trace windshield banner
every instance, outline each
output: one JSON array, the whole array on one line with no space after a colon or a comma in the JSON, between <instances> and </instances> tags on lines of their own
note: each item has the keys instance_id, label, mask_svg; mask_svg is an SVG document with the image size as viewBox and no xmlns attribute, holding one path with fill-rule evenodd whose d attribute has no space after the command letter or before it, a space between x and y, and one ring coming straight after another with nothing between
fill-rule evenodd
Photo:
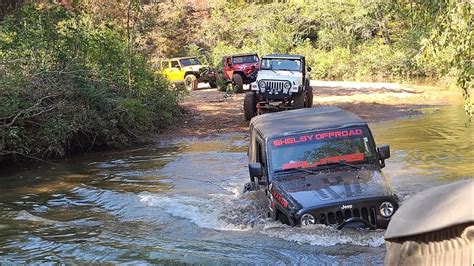
<instances>
[{"instance_id":1,"label":"windshield banner","mask_svg":"<svg viewBox=\"0 0 474 266\"><path fill-rule=\"evenodd\" d=\"M343 161L347 162L360 161L364 159L364 154L362 153L354 153L356 154L351 154L336 156L324 158L312 163L308 163L307 161L299 161L291 162L283 164L282 170L297 168L306 168L315 167L321 165Z\"/></svg>"},{"instance_id":2,"label":"windshield banner","mask_svg":"<svg viewBox=\"0 0 474 266\"><path fill-rule=\"evenodd\" d=\"M289 137L273 140L273 147L278 147L288 145L292 145L304 142L309 142L313 141L329 139L333 138L337 138L363 135L362 129L355 129L351 130L343 130L320 133L303 135L293 137Z\"/></svg>"}]
</instances>

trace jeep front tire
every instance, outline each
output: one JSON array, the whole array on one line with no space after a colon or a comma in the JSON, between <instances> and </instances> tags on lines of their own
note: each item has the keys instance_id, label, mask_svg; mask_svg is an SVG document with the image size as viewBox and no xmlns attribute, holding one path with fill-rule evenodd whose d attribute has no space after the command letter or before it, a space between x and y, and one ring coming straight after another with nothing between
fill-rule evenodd
<instances>
[{"instance_id":1,"label":"jeep front tire","mask_svg":"<svg viewBox=\"0 0 474 266\"><path fill-rule=\"evenodd\" d=\"M306 91L307 95L307 106L308 108L312 108L313 106L313 92L312 87L308 86L307 93Z\"/></svg>"},{"instance_id":2,"label":"jeep front tire","mask_svg":"<svg viewBox=\"0 0 474 266\"><path fill-rule=\"evenodd\" d=\"M254 92L247 92L244 99L244 111L245 119L248 121L250 121L252 117L253 117L256 115L257 111L257 106L256 108L257 102L256 96Z\"/></svg>"},{"instance_id":3,"label":"jeep front tire","mask_svg":"<svg viewBox=\"0 0 474 266\"><path fill-rule=\"evenodd\" d=\"M218 86L216 81L211 81L213 80L209 81L209 84L211 88L217 88Z\"/></svg>"},{"instance_id":4,"label":"jeep front tire","mask_svg":"<svg viewBox=\"0 0 474 266\"><path fill-rule=\"evenodd\" d=\"M306 107L307 97L306 98L306 93L307 92L303 91L296 94L293 99L293 107L296 109L298 109Z\"/></svg>"},{"instance_id":5,"label":"jeep front tire","mask_svg":"<svg viewBox=\"0 0 474 266\"><path fill-rule=\"evenodd\" d=\"M235 88L234 89L235 93L242 93L243 91L243 79L241 75L239 74L234 74L233 76L233 80Z\"/></svg>"},{"instance_id":6,"label":"jeep front tire","mask_svg":"<svg viewBox=\"0 0 474 266\"><path fill-rule=\"evenodd\" d=\"M196 76L192 74L190 74L186 76L184 81L186 89L189 91L193 91L197 89L198 87L198 82Z\"/></svg>"}]
</instances>

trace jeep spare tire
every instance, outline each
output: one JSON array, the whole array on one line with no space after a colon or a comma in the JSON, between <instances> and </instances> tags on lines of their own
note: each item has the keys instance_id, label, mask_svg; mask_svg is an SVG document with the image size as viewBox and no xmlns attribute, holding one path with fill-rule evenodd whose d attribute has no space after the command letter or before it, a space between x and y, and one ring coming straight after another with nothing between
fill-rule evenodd
<instances>
[{"instance_id":1,"label":"jeep spare tire","mask_svg":"<svg viewBox=\"0 0 474 266\"><path fill-rule=\"evenodd\" d=\"M244 112L245 118L248 122L253 117L256 115L257 111L256 104L257 106L257 100L254 92L247 92L244 99Z\"/></svg>"},{"instance_id":2,"label":"jeep spare tire","mask_svg":"<svg viewBox=\"0 0 474 266\"><path fill-rule=\"evenodd\" d=\"M186 76L184 81L186 89L189 91L191 91L196 90L198 86L198 82L196 76L192 74Z\"/></svg>"},{"instance_id":3,"label":"jeep spare tire","mask_svg":"<svg viewBox=\"0 0 474 266\"><path fill-rule=\"evenodd\" d=\"M243 79L241 75L239 74L235 74L233 75L234 89L235 93L242 93L243 91Z\"/></svg>"}]
</instances>

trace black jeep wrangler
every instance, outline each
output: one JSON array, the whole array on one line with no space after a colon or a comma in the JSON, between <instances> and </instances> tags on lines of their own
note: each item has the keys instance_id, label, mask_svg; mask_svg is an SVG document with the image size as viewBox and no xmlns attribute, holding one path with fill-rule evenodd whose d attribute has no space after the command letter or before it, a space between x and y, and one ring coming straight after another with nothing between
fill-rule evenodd
<instances>
[{"instance_id":1,"label":"black jeep wrangler","mask_svg":"<svg viewBox=\"0 0 474 266\"><path fill-rule=\"evenodd\" d=\"M339 229L345 226L376 228L386 228L392 216L398 208L399 204L397 197L392 190L390 183L380 170L385 166L385 159L390 157L389 145L376 146L368 125L356 115L334 107L300 109L266 114L253 118L250 123L249 169L251 182L246 184L245 190L254 190L264 188L269 200L270 217L290 225L300 225L319 224L334 225Z\"/></svg>"}]
</instances>

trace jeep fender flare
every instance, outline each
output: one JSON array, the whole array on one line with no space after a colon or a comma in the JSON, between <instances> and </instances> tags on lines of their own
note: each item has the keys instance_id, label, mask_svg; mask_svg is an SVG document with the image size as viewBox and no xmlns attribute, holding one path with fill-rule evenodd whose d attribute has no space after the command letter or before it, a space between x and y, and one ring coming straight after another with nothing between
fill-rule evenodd
<instances>
[{"instance_id":1,"label":"jeep fender flare","mask_svg":"<svg viewBox=\"0 0 474 266\"><path fill-rule=\"evenodd\" d=\"M187 71L186 73L185 71L184 77L185 77L189 75L193 75L197 77L195 78L199 78L200 74L199 76L199 72L193 71Z\"/></svg>"},{"instance_id":2,"label":"jeep fender flare","mask_svg":"<svg viewBox=\"0 0 474 266\"><path fill-rule=\"evenodd\" d=\"M266 192L268 196L269 206L272 211L269 216L277 222L282 215L286 220L287 221L280 221L292 226L294 226L298 223L296 223L293 215L289 213L287 209L286 209L273 197L272 196L271 192L267 188Z\"/></svg>"},{"instance_id":3,"label":"jeep fender flare","mask_svg":"<svg viewBox=\"0 0 474 266\"><path fill-rule=\"evenodd\" d=\"M233 71L233 74L238 74L242 76L243 77L245 77L246 76L244 72L240 70L236 70L238 71Z\"/></svg>"},{"instance_id":4,"label":"jeep fender flare","mask_svg":"<svg viewBox=\"0 0 474 266\"><path fill-rule=\"evenodd\" d=\"M276 221L280 220L280 222L291 226L295 226L296 224L294 221L293 217L287 214L286 211L282 210L282 207L277 203L275 203L275 205L273 213L271 214L273 219Z\"/></svg>"}]
</instances>

